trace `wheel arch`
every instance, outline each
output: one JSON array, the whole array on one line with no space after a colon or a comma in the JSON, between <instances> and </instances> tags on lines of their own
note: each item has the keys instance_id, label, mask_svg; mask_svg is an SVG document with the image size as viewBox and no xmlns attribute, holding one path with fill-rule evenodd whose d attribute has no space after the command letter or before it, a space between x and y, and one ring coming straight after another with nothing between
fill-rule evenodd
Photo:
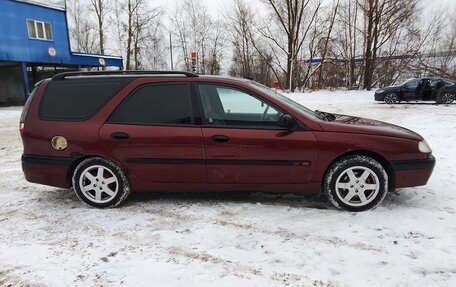
<instances>
[{"instance_id":1,"label":"wheel arch","mask_svg":"<svg viewBox=\"0 0 456 287\"><path fill-rule=\"evenodd\" d=\"M73 162L68 169L67 174L67 179L68 185L71 189L72 185L72 179L74 172L79 164L85 160L89 158L92 158L97 157L106 159L113 162L121 168L125 174L125 175L128 179L128 170L127 170L117 161L103 155L95 154L89 154L76 158Z\"/></svg>"},{"instance_id":2,"label":"wheel arch","mask_svg":"<svg viewBox=\"0 0 456 287\"><path fill-rule=\"evenodd\" d=\"M388 161L385 157L380 154L370 150L354 150L343 153L334 159L326 168L323 178L326 178L327 173L334 164L341 159L345 157L356 155L361 155L370 157L379 162L385 170L388 176L388 191L394 191L396 184L396 178L395 171L390 161ZM324 181L322 180L322 186Z\"/></svg>"}]
</instances>

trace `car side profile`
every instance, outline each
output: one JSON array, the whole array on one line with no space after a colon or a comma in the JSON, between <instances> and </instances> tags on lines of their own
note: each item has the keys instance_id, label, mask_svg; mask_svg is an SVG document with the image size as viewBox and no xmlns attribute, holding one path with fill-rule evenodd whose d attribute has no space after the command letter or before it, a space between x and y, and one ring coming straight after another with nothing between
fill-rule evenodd
<instances>
[{"instance_id":1,"label":"car side profile","mask_svg":"<svg viewBox=\"0 0 456 287\"><path fill-rule=\"evenodd\" d=\"M383 101L388 104L394 104L403 101L434 101L438 104L450 104L455 100L456 94L456 83L452 81L438 78L412 78L399 85L390 86L376 90L374 97L376 101Z\"/></svg>"},{"instance_id":2,"label":"car side profile","mask_svg":"<svg viewBox=\"0 0 456 287\"><path fill-rule=\"evenodd\" d=\"M186 192L199 191L323 192L334 206L347 211L362 211L374 208L382 201L388 192L398 188L425 185L430 177L435 163L430 147L420 135L404 128L374 120L311 110L272 90L251 80L216 76L206 76L183 72L76 72L59 74L38 84L27 101L21 117L20 130L24 148L22 163L25 178L30 182L64 188L73 188L79 198L88 205L101 208L118 206L134 191Z\"/></svg>"}]
</instances>

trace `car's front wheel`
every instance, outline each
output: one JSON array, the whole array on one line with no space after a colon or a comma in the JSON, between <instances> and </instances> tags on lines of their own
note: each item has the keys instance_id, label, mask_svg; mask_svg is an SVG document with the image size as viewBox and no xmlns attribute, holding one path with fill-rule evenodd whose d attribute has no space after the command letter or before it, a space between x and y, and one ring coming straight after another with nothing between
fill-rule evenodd
<instances>
[{"instance_id":1,"label":"car's front wheel","mask_svg":"<svg viewBox=\"0 0 456 287\"><path fill-rule=\"evenodd\" d=\"M103 208L108 207L114 207L119 205L124 202L130 193L130 186L129 182L121 168L111 161L100 157L94 157L83 160L77 167L74 172L72 181L74 190L81 201L93 207Z\"/></svg>"},{"instance_id":2,"label":"car's front wheel","mask_svg":"<svg viewBox=\"0 0 456 287\"><path fill-rule=\"evenodd\" d=\"M399 99L398 100L398 95L394 93L389 93L387 94L386 94L384 98L384 102L388 104L393 104L397 103Z\"/></svg>"},{"instance_id":3,"label":"car's front wheel","mask_svg":"<svg viewBox=\"0 0 456 287\"><path fill-rule=\"evenodd\" d=\"M385 170L381 164L375 160L369 157L361 155L353 155L341 159L332 165L326 174L323 185L323 190L326 196L333 205L339 209L356 212L372 209L378 206L384 199L388 190L388 176Z\"/></svg>"}]
</instances>

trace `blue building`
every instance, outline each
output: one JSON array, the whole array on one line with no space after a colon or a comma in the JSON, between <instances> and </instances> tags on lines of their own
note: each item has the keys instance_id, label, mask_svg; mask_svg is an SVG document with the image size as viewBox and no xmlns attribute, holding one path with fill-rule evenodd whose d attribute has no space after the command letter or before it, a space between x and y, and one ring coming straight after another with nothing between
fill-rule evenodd
<instances>
[{"instance_id":1,"label":"blue building","mask_svg":"<svg viewBox=\"0 0 456 287\"><path fill-rule=\"evenodd\" d=\"M0 105L20 104L24 102L36 82L62 71L73 70L79 70L83 68L106 67L110 66L123 69L122 57L76 52L71 51L65 1L53 0L0 0Z\"/></svg>"}]
</instances>

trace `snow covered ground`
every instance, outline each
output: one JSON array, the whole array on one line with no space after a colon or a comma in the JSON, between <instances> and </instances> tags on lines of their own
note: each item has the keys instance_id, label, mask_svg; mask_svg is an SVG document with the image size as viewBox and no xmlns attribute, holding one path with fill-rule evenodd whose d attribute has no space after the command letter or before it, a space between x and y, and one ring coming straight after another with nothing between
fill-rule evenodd
<instances>
[{"instance_id":1,"label":"snow covered ground","mask_svg":"<svg viewBox=\"0 0 456 287\"><path fill-rule=\"evenodd\" d=\"M289 96L311 108L338 113L345 113L387 121L415 130L424 136L433 148L438 163L428 186L403 189L389 195L377 210L356 214L335 210L327 203L315 197L291 195L252 194L242 198L228 194L134 194L121 208L102 210L89 208L82 204L71 191L30 184L23 179L20 163L22 148L18 131L20 108L0 108L0 286L290 286L456 286L456 104L449 106L420 103L400 104L392 106L374 102L372 92L338 92L322 91Z\"/></svg>"}]
</instances>

